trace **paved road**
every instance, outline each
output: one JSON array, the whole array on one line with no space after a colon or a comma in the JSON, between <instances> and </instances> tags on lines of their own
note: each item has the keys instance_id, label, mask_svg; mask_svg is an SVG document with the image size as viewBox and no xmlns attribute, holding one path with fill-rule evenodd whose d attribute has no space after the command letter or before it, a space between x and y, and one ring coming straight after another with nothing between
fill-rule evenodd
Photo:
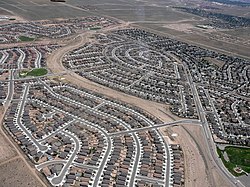
<instances>
[{"instance_id":1,"label":"paved road","mask_svg":"<svg viewBox=\"0 0 250 187\"><path fill-rule=\"evenodd\" d=\"M14 92L14 75L15 71L14 70L10 70L9 82L8 89L8 94L6 98L6 100L4 104L6 107L7 108L8 108L12 100Z\"/></svg>"},{"instance_id":2,"label":"paved road","mask_svg":"<svg viewBox=\"0 0 250 187\"><path fill-rule=\"evenodd\" d=\"M202 125L200 124L202 123L197 120L192 120L186 119L188 120L182 120L166 123L161 124L157 124L153 126L139 128L125 131L122 131L108 134L111 136L119 136L125 134L137 132L148 130L155 129L163 127L168 127L181 124L191 124Z\"/></svg>"},{"instance_id":3,"label":"paved road","mask_svg":"<svg viewBox=\"0 0 250 187\"><path fill-rule=\"evenodd\" d=\"M115 106L129 112L135 113L134 114L142 119L150 125L150 124L153 125L154 123L154 122L147 118L143 115L136 111L130 108L124 106L120 104L118 104L114 102L101 98L98 97L82 91L76 89L72 87L67 87L73 90L71 91L77 92L75 93L80 93L87 97L102 101L105 105L105 103L110 105ZM93 107L96 108L97 107L98 109L97 105L96 107Z\"/></svg>"},{"instance_id":4,"label":"paved road","mask_svg":"<svg viewBox=\"0 0 250 187\"><path fill-rule=\"evenodd\" d=\"M135 178L137 174L136 173L139 161L140 155L141 150L140 145L138 138L134 133L133 135L132 135L135 140L136 147L136 151L135 158L133 166L133 171L131 174L130 180L130 184L129 186L133 187L134 185ZM124 127L128 129L128 131L131 130L130 125L119 119L114 116L112 116L109 114L104 113L97 110L95 112L101 115L106 115L118 122L122 124ZM42 83L51 93L52 94L61 99L65 99L74 104L77 104L78 102L72 100L64 97L59 94L55 93L52 88L51 88L44 82L40 80ZM102 169L99 169L97 173L96 178L94 182L94 186L98 184L99 180L100 177L104 167L107 164L103 165L103 162L101 163ZM93 111L93 108L90 108L84 105L82 106L88 108L88 110ZM79 105L81 105L80 102Z\"/></svg>"},{"instance_id":5,"label":"paved road","mask_svg":"<svg viewBox=\"0 0 250 187\"><path fill-rule=\"evenodd\" d=\"M133 139L135 140L136 148L136 152L133 165L132 170L132 171L129 183L129 187L133 187L135 186L134 184L137 173L139 162L141 160L139 160L141 156L141 146L137 136L135 133L132 133Z\"/></svg>"},{"instance_id":6,"label":"paved road","mask_svg":"<svg viewBox=\"0 0 250 187\"><path fill-rule=\"evenodd\" d=\"M77 163L73 163L74 166L86 169L87 167L87 169L98 170L98 167L84 164Z\"/></svg>"},{"instance_id":7,"label":"paved road","mask_svg":"<svg viewBox=\"0 0 250 187\"><path fill-rule=\"evenodd\" d=\"M52 161L47 161L35 166L38 171L39 171L45 167L55 164L66 164L67 162L67 160L50 160Z\"/></svg>"},{"instance_id":8,"label":"paved road","mask_svg":"<svg viewBox=\"0 0 250 187\"><path fill-rule=\"evenodd\" d=\"M102 161L100 165L96 175L95 174L94 185L92 186L97 186L98 183L104 168L107 162L109 154L110 154L112 145L111 143L111 139L108 135L106 131L105 131L101 128L99 126L75 116L53 106L51 106L43 102L37 100L39 104L40 103L42 105L48 106L48 107L60 112L64 113L64 114L69 116L76 120L88 125L94 128L99 130L105 136L107 140L107 148Z\"/></svg>"},{"instance_id":9,"label":"paved road","mask_svg":"<svg viewBox=\"0 0 250 187\"><path fill-rule=\"evenodd\" d=\"M60 127L56 130L42 139L40 140L37 141L39 142L43 142L50 138L54 136L61 131L65 129L73 123L77 121L75 120L73 120Z\"/></svg>"},{"instance_id":10,"label":"paved road","mask_svg":"<svg viewBox=\"0 0 250 187\"><path fill-rule=\"evenodd\" d=\"M158 129L156 129L156 130L158 134L161 138L163 141L165 149L166 159L166 166L165 179L164 183L166 187L169 186L170 186L170 178L172 174L170 166L171 162L170 158L170 154L168 142L164 139L162 133L158 132Z\"/></svg>"},{"instance_id":11,"label":"paved road","mask_svg":"<svg viewBox=\"0 0 250 187\"><path fill-rule=\"evenodd\" d=\"M18 65L18 69L23 69L23 63L25 59L26 56L22 49L19 49L18 47L17 51L18 51L20 55L17 61Z\"/></svg>"},{"instance_id":12,"label":"paved road","mask_svg":"<svg viewBox=\"0 0 250 187\"><path fill-rule=\"evenodd\" d=\"M62 169L60 173L57 177L55 177L51 180L51 184L55 186L56 186L62 183L63 180L65 176L68 171L69 167L73 164L72 163L74 160L77 154L80 150L80 141L73 133L69 133L69 132L64 131L61 133L63 133L67 136L68 136L73 140L74 144L74 148L73 152L70 156L70 157L67 161L67 162Z\"/></svg>"},{"instance_id":13,"label":"paved road","mask_svg":"<svg viewBox=\"0 0 250 187\"><path fill-rule=\"evenodd\" d=\"M137 178L143 180L141 181L146 181L153 182L155 184L159 184L164 185L164 183L163 181L156 178L151 178L142 176L138 176ZM166 186L165 184L165 187L169 187L170 186Z\"/></svg>"},{"instance_id":14,"label":"paved road","mask_svg":"<svg viewBox=\"0 0 250 187\"><path fill-rule=\"evenodd\" d=\"M214 113L218 121L220 126L221 126L221 130L222 129L224 134L227 134L224 129L222 125L221 119L220 118L216 110L216 107L214 106L214 102L211 98L208 92L208 90L204 89L204 92L212 107L213 113L213 115Z\"/></svg>"},{"instance_id":15,"label":"paved road","mask_svg":"<svg viewBox=\"0 0 250 187\"><path fill-rule=\"evenodd\" d=\"M206 137L207 142L206 140L207 145L209 148L211 156L216 166L223 176L224 176L230 181L232 185L239 187L244 187L244 185L243 185L227 170L222 162L218 157L215 144L210 130L209 127L208 123L206 119L205 113L203 111L202 105L196 88L190 73L188 68L187 64L184 63L184 69L186 73L187 77L187 78L191 87L191 90L193 94L195 103L196 104L197 112L202 123L202 126L204 130Z\"/></svg>"},{"instance_id":16,"label":"paved road","mask_svg":"<svg viewBox=\"0 0 250 187\"><path fill-rule=\"evenodd\" d=\"M35 60L35 66L36 68L40 68L41 66L41 61L42 55L40 51L38 51L35 47L33 48L35 51L37 56Z\"/></svg>"},{"instance_id":17,"label":"paved road","mask_svg":"<svg viewBox=\"0 0 250 187\"><path fill-rule=\"evenodd\" d=\"M45 151L47 150L47 146L40 144L32 135L22 123L22 115L24 110L25 104L27 97L29 89L29 85L27 84L25 84L25 88L23 94L22 99L19 110L18 109L17 118L17 123L18 125L21 129L32 142L33 143L36 145L40 152L41 151Z\"/></svg>"},{"instance_id":18,"label":"paved road","mask_svg":"<svg viewBox=\"0 0 250 187\"><path fill-rule=\"evenodd\" d=\"M140 143L137 136L133 132L132 135L135 141L136 147L135 159L133 164L133 168L130 179L129 186L133 187L134 185L135 179L137 174L137 170L140 157L141 150L140 145ZM153 122L150 120L149 120L140 114L135 111L131 109L129 109L121 105L102 99L104 101L100 104L105 104L114 105L120 108L122 108L127 111L133 112L136 115L144 119L149 125L153 125ZM114 120L119 122L120 123L126 128L129 130L125 133L132 130L130 127L130 125L119 119L115 117L108 114L103 113L99 111L95 111L102 114L107 115L114 119ZM47 84L43 82L44 86L53 94L53 93L58 97L60 96L54 92ZM88 110L92 110L97 108L95 107L91 109ZM101 99L99 98L94 98L97 99ZM90 97L89 94L88 96ZM98 104L97 106L99 106Z\"/></svg>"},{"instance_id":19,"label":"paved road","mask_svg":"<svg viewBox=\"0 0 250 187\"><path fill-rule=\"evenodd\" d=\"M1 59L0 60L0 64L3 64L7 59L9 55L10 54L5 51L3 51L3 54Z\"/></svg>"},{"instance_id":20,"label":"paved road","mask_svg":"<svg viewBox=\"0 0 250 187\"><path fill-rule=\"evenodd\" d=\"M235 115L236 113L237 119L240 125L244 126L244 124L242 120L240 119L240 115L237 110L237 104L239 104L239 101L236 101L232 104L232 108L234 112Z\"/></svg>"}]
</instances>

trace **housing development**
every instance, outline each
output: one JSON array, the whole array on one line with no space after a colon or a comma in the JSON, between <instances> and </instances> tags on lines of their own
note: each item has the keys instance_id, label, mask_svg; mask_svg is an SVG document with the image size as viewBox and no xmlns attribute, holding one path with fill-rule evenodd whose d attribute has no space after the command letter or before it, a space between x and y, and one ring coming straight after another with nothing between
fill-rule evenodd
<instances>
[{"instance_id":1,"label":"housing development","mask_svg":"<svg viewBox=\"0 0 250 187\"><path fill-rule=\"evenodd\" d=\"M1 125L0 138L0 186L9 187L19 186L88 187L159 187L228 186L248 187L250 183L250 149L250 56L244 51L250 48L249 44L250 38L232 37L229 43L217 36L224 35L225 28L227 32L250 32L243 29L249 28L249 16L241 17L236 12L233 16L226 13L235 7L241 7L242 12L249 10L250 5L246 2L227 4L227 1L219 2L197 0L188 2L187 8L181 2L169 1L150 2L145 1L141 4L131 0L125 3L121 1L106 1L103 5L89 1L55 2L36 0L20 0L16 6L12 1L3 0L0 4L0 120ZM148 10L166 11L179 17L182 13L184 17L171 21L170 16L163 21L160 15L147 18ZM115 11L133 11L136 5L136 20L128 15L125 18ZM204 30L204 41L187 40L187 36L199 38ZM31 16L34 7L41 13L40 17ZM222 13L215 8L217 3L221 3L221 9L227 11ZM231 51L243 39L242 48ZM206 37L212 37L215 42L204 43ZM157 27L164 22L165 26L160 27L169 28L165 31ZM42 14L46 7L54 11ZM145 7L143 20L141 7ZM216 42L223 44L216 48ZM198 2L199 7L193 7ZM165 10L160 9L164 4Z\"/></svg>"}]
</instances>

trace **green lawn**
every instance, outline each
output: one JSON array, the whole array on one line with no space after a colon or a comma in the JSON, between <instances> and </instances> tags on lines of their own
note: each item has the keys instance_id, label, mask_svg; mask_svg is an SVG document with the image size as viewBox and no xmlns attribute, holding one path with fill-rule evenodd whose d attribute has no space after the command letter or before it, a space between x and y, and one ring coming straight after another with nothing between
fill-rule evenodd
<instances>
[{"instance_id":1,"label":"green lawn","mask_svg":"<svg viewBox=\"0 0 250 187\"><path fill-rule=\"evenodd\" d=\"M248 173L250 173L250 148L241 148L233 147L229 146L231 147L226 147L225 150L227 153L231 163L235 164L235 165L239 166L245 171Z\"/></svg>"},{"instance_id":2,"label":"green lawn","mask_svg":"<svg viewBox=\"0 0 250 187\"><path fill-rule=\"evenodd\" d=\"M240 174L235 172L234 169L236 166L241 167L245 172L250 173L250 148L241 148L230 146L228 147L226 147L225 150L229 158L229 162L226 161L223 156L223 151L218 148L217 147L217 152L222 161L227 169L235 176L239 176L245 174L243 173Z\"/></svg>"},{"instance_id":3,"label":"green lawn","mask_svg":"<svg viewBox=\"0 0 250 187\"><path fill-rule=\"evenodd\" d=\"M34 38L23 36L19 36L19 40L23 42L35 41L34 40L36 39Z\"/></svg>"},{"instance_id":4,"label":"green lawn","mask_svg":"<svg viewBox=\"0 0 250 187\"><path fill-rule=\"evenodd\" d=\"M103 27L91 27L90 30L99 30Z\"/></svg>"},{"instance_id":5,"label":"green lawn","mask_svg":"<svg viewBox=\"0 0 250 187\"><path fill-rule=\"evenodd\" d=\"M35 76L42 76L47 74L48 73L47 69L43 68L35 68L37 69L33 69L29 71L26 70L20 73L21 78L22 77L33 76L37 77Z\"/></svg>"}]
</instances>

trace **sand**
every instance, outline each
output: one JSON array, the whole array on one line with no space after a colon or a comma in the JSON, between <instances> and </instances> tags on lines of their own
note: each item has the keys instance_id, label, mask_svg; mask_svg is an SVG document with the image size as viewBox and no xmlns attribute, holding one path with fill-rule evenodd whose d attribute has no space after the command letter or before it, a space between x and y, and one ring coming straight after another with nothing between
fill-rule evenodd
<instances>
[{"instance_id":1,"label":"sand","mask_svg":"<svg viewBox=\"0 0 250 187\"><path fill-rule=\"evenodd\" d=\"M17 154L17 152L15 150L6 139L0 131L0 164L5 161L11 158L16 156Z\"/></svg>"},{"instance_id":2,"label":"sand","mask_svg":"<svg viewBox=\"0 0 250 187\"><path fill-rule=\"evenodd\" d=\"M43 187L43 185L35 178L27 167L23 160L20 158L15 158L17 159L13 159L6 163L1 164L0 167L0 182L1 180L0 186L3 187Z\"/></svg>"}]
</instances>

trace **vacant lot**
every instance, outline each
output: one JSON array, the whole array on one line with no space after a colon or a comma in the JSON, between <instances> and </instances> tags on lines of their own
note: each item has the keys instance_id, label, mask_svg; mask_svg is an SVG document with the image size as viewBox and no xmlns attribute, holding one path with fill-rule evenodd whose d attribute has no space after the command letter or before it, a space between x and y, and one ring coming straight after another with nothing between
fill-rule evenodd
<instances>
[{"instance_id":1,"label":"vacant lot","mask_svg":"<svg viewBox=\"0 0 250 187\"><path fill-rule=\"evenodd\" d=\"M196 35L198 34L188 34L181 36L181 40L183 39L188 41L188 42L197 44L202 46L203 47L207 48L211 48L214 50L218 49L219 50L224 50L233 53L237 54L250 58L249 52L249 48L245 46L228 43L224 41L214 40L212 40L204 34L200 33L202 34Z\"/></svg>"},{"instance_id":2,"label":"vacant lot","mask_svg":"<svg viewBox=\"0 0 250 187\"><path fill-rule=\"evenodd\" d=\"M5 187L41 187L43 186L33 175L27 167L24 162L21 158L17 158L17 159L11 161L0 165L0 179L1 183L0 186Z\"/></svg>"},{"instance_id":3,"label":"vacant lot","mask_svg":"<svg viewBox=\"0 0 250 187\"><path fill-rule=\"evenodd\" d=\"M127 21L154 21L165 20L176 21L181 19L185 19L193 17L193 15L188 15L184 13L180 12L176 12L170 8L165 5L161 5L161 3L157 2L153 4L141 1L133 1L105 0L104 2L96 1L91 0L91 1L74 0L66 1L66 3L53 3L48 0L44 1L40 0L18 0L18 2L14 0L1 0L1 7L28 20L39 20L59 18L68 18L88 16L95 15L102 15L102 14L115 17ZM92 10L86 11L76 6L89 5L97 7L98 11Z\"/></svg>"},{"instance_id":4,"label":"vacant lot","mask_svg":"<svg viewBox=\"0 0 250 187\"><path fill-rule=\"evenodd\" d=\"M2 161L3 162L17 155L17 152L15 150L5 138L1 132L0 135L0 165Z\"/></svg>"},{"instance_id":5,"label":"vacant lot","mask_svg":"<svg viewBox=\"0 0 250 187\"><path fill-rule=\"evenodd\" d=\"M178 24L167 24L163 27L165 27L179 31L186 32L192 31L191 30L195 27L191 24L185 23L180 23Z\"/></svg>"},{"instance_id":6,"label":"vacant lot","mask_svg":"<svg viewBox=\"0 0 250 187\"><path fill-rule=\"evenodd\" d=\"M242 38L248 40L250 40L250 35L249 28L239 28L241 29L237 29L225 31L222 32L233 36L234 36Z\"/></svg>"},{"instance_id":7,"label":"vacant lot","mask_svg":"<svg viewBox=\"0 0 250 187\"><path fill-rule=\"evenodd\" d=\"M65 18L82 17L87 16L91 16L91 14L90 13L79 9L80 10L65 5L61 3L53 3L48 0L44 1L40 0L18 0L18 2L15 0L1 0L1 4L0 6L6 10L22 17L25 19L30 20L43 20L48 19Z\"/></svg>"},{"instance_id":8,"label":"vacant lot","mask_svg":"<svg viewBox=\"0 0 250 187\"><path fill-rule=\"evenodd\" d=\"M222 61L217 59L207 58L209 57L203 59L208 60L208 62L212 63L219 67L220 68L222 68L225 63Z\"/></svg>"}]
</instances>

